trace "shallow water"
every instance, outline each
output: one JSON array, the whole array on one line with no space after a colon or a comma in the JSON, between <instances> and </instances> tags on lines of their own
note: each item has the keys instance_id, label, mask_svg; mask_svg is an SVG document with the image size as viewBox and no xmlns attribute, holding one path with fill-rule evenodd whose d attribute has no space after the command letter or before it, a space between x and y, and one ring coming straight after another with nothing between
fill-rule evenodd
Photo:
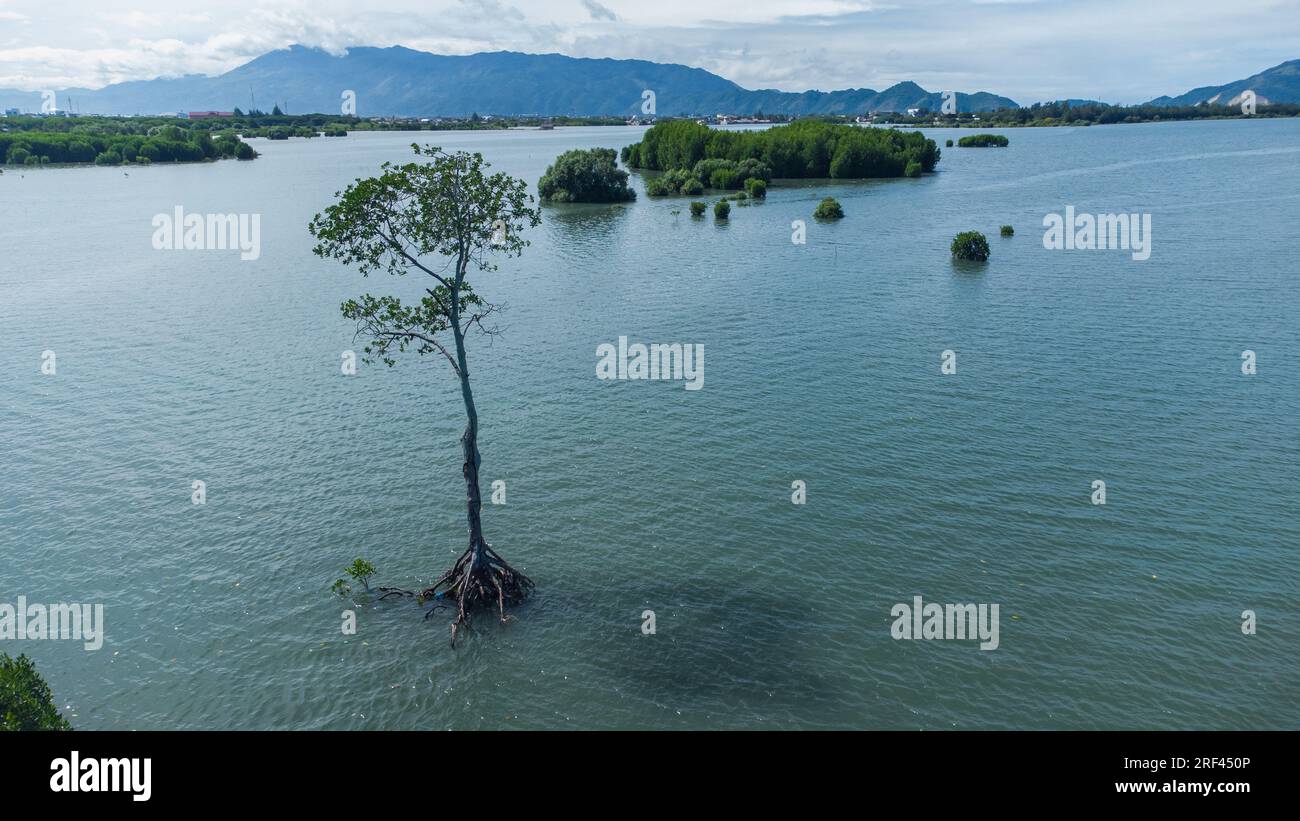
<instances>
[{"instance_id":1,"label":"shallow water","mask_svg":"<svg viewBox=\"0 0 1300 821\"><path fill-rule=\"evenodd\" d=\"M539 586L507 627L486 618L452 651L444 612L425 622L415 603L358 601L359 634L341 635L342 601L327 589L354 556L369 557L383 582L412 587L436 579L466 544L458 440L464 417L450 369L433 357L341 375L340 352L359 347L338 303L363 291L410 293L418 282L361 276L313 256L306 224L349 180L408 157L411 139L482 152L499 169L533 182L561 150L635 142L640 128L377 135L257 144L259 161L208 165L6 171L0 181L5 254L0 287L0 602L103 602L108 639L93 653L76 642L0 641L0 651L31 654L78 728L1300 728L1300 505L1297 225L1300 208L1300 120L1264 120L1011 130L1009 149L944 149L938 173L919 180L773 185L765 203L733 209L728 225L690 218L680 198L607 206L547 207L525 256L478 280L480 294L508 305L501 336L470 351L483 432L484 481L506 480L508 503L484 509L487 538ZM705 386L596 380L596 348L623 335L634 341L700 343L706 348ZM154 251L150 219L179 205L187 211L261 214L261 258L244 262L232 251ZM1000 647L982 652L974 641L893 641L890 608L918 594L928 602L999 603ZM1065 210L1151 213L1153 253L1044 250L1042 219ZM970 269L950 262L947 243L966 228L989 235L991 262ZM847 218L825 225L809 218L818 199L833 193ZM40 374L42 351L57 352L57 375ZM191 481L207 482L207 504L191 505ZM807 505L791 504L791 481L807 482ZM1240 373L1244 349L1257 352L1258 374ZM1107 482L1107 504L1090 504L1093 480ZM1242 634L1242 610L1257 612L1258 634ZM944 349L957 352L957 374L939 372ZM807 244L790 242L796 219L807 221ZM655 610L657 633L641 633L645 609Z\"/></svg>"}]
</instances>

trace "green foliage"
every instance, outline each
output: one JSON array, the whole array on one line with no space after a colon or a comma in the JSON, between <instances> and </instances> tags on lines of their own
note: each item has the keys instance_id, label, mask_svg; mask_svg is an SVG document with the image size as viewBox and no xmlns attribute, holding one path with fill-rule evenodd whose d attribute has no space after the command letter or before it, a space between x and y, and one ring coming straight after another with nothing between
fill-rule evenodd
<instances>
[{"instance_id":1,"label":"green foliage","mask_svg":"<svg viewBox=\"0 0 1300 821\"><path fill-rule=\"evenodd\" d=\"M207 130L185 129L169 124L154 124L147 128L135 127L137 133L121 133L126 127L113 122L109 125L96 123L76 126L82 130L66 130L69 120L49 120L50 131L30 129L0 133L0 156L13 164L26 163L26 156L35 155L56 164L80 164L84 163L117 164L124 162L195 162L242 155L247 159L256 158L256 152L233 133L215 138Z\"/></svg>"},{"instance_id":2,"label":"green foliage","mask_svg":"<svg viewBox=\"0 0 1300 821\"><path fill-rule=\"evenodd\" d=\"M954 143L954 141L950 138L948 139L947 139L945 143L945 147L953 147Z\"/></svg>"},{"instance_id":3,"label":"green foliage","mask_svg":"<svg viewBox=\"0 0 1300 821\"><path fill-rule=\"evenodd\" d=\"M715 203L714 210L715 220L724 221L729 218L731 205L725 198Z\"/></svg>"},{"instance_id":4,"label":"green foliage","mask_svg":"<svg viewBox=\"0 0 1300 821\"><path fill-rule=\"evenodd\" d=\"M703 192L704 186L689 171L682 169L674 169L652 178L647 183L647 194L651 196L664 196L672 194L697 195Z\"/></svg>"},{"instance_id":5,"label":"green foliage","mask_svg":"<svg viewBox=\"0 0 1300 821\"><path fill-rule=\"evenodd\" d=\"M627 185L628 173L616 166L616 155L613 149L596 148L587 150L577 149L562 153L547 170L538 183L539 194L543 202L585 202L600 203L623 202L635 199L635 192Z\"/></svg>"},{"instance_id":6,"label":"green foliage","mask_svg":"<svg viewBox=\"0 0 1300 821\"><path fill-rule=\"evenodd\" d=\"M726 190L738 188L740 180L735 170L725 168L721 168L712 172L709 177L709 188L718 189Z\"/></svg>"},{"instance_id":7,"label":"green foliage","mask_svg":"<svg viewBox=\"0 0 1300 821\"><path fill-rule=\"evenodd\" d=\"M910 178L919 178L922 173L920 162L910 161L905 169L904 176Z\"/></svg>"},{"instance_id":8,"label":"green foliage","mask_svg":"<svg viewBox=\"0 0 1300 821\"><path fill-rule=\"evenodd\" d=\"M641 142L624 148L621 156L630 167L652 170L692 169L696 177L716 188L737 187L750 176L767 181L776 178L862 178L903 176L909 161L919 162L924 172L932 171L941 156L937 145L919 132L906 133L892 129L870 128L813 120L801 120L787 125L753 131L729 131L712 129L689 120L673 120L656 124L645 133ZM735 170L737 180L721 177L715 186L713 173L725 169Z\"/></svg>"},{"instance_id":9,"label":"green foliage","mask_svg":"<svg viewBox=\"0 0 1300 821\"><path fill-rule=\"evenodd\" d=\"M0 652L0 731L71 730L71 725L57 711L50 688L36 670L34 665L28 657L21 655L14 659Z\"/></svg>"},{"instance_id":10,"label":"green foliage","mask_svg":"<svg viewBox=\"0 0 1300 821\"><path fill-rule=\"evenodd\" d=\"M1000 231L1001 236L1007 237L1014 235L1014 230L1013 226L1009 225L1002 225Z\"/></svg>"},{"instance_id":11,"label":"green foliage","mask_svg":"<svg viewBox=\"0 0 1300 821\"><path fill-rule=\"evenodd\" d=\"M959 147L1006 147L1010 144L1007 136L987 133L972 135L961 137L958 142Z\"/></svg>"},{"instance_id":12,"label":"green foliage","mask_svg":"<svg viewBox=\"0 0 1300 821\"><path fill-rule=\"evenodd\" d=\"M702 217L707 209L707 204L704 202L696 201L692 201L689 206L692 217Z\"/></svg>"},{"instance_id":13,"label":"green foliage","mask_svg":"<svg viewBox=\"0 0 1300 821\"><path fill-rule=\"evenodd\" d=\"M841 206L838 201L831 197L823 198L813 212L813 216L818 219L839 219L844 217L844 213Z\"/></svg>"},{"instance_id":14,"label":"green foliage","mask_svg":"<svg viewBox=\"0 0 1300 821\"><path fill-rule=\"evenodd\" d=\"M745 180L744 186L749 195L754 198L761 199L766 198L767 186L767 182L762 179L752 177Z\"/></svg>"},{"instance_id":15,"label":"green foliage","mask_svg":"<svg viewBox=\"0 0 1300 821\"><path fill-rule=\"evenodd\" d=\"M953 257L960 260L984 262L990 257L990 251L987 240L983 234L976 231L966 231L956 235L951 244L951 252Z\"/></svg>"},{"instance_id":16,"label":"green foliage","mask_svg":"<svg viewBox=\"0 0 1300 821\"><path fill-rule=\"evenodd\" d=\"M367 338L364 361L395 365L395 354L413 348L419 355L433 353L449 357L446 344L436 336L448 330L461 335L493 309L474 292L469 278L474 271L496 271L493 255L518 256L529 243L521 237L525 228L540 224L540 216L523 182L501 173L490 174L481 153L445 152L438 147L411 145L416 155L428 161L403 164L383 163L380 176L353 182L324 213L315 215L308 228L318 241L313 252L355 267L364 275L386 272L399 277L413 270L431 276L433 287L424 288L418 303L406 304L399 297L363 295L342 303L342 315L357 322L357 335Z\"/></svg>"},{"instance_id":17,"label":"green foliage","mask_svg":"<svg viewBox=\"0 0 1300 821\"><path fill-rule=\"evenodd\" d=\"M362 558L356 558L350 567L345 568L345 573L355 581L359 582L367 589L369 589L368 579L376 573L375 568L372 563Z\"/></svg>"}]
</instances>

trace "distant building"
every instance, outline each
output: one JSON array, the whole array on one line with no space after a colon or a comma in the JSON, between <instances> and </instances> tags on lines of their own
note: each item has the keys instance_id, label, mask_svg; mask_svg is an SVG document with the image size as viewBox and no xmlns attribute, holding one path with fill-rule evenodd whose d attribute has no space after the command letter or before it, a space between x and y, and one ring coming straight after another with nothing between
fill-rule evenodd
<instances>
[{"instance_id":1,"label":"distant building","mask_svg":"<svg viewBox=\"0 0 1300 821\"><path fill-rule=\"evenodd\" d=\"M911 117L915 117L920 113L921 109L917 108L908 108L906 111L907 116Z\"/></svg>"},{"instance_id":2,"label":"distant building","mask_svg":"<svg viewBox=\"0 0 1300 821\"><path fill-rule=\"evenodd\" d=\"M8 117L12 117L19 116L20 112L18 108L6 108L4 114Z\"/></svg>"},{"instance_id":3,"label":"distant building","mask_svg":"<svg viewBox=\"0 0 1300 821\"><path fill-rule=\"evenodd\" d=\"M198 120L212 118L228 118L234 116L233 112L211 111L190 111L188 114L188 119L193 120Z\"/></svg>"}]
</instances>

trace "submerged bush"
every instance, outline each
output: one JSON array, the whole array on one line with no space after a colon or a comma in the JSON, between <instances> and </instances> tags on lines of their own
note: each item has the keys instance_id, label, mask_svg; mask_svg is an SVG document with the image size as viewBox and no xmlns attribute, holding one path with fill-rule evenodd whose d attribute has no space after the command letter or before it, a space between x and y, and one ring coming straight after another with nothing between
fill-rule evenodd
<instances>
[{"instance_id":1,"label":"submerged bush","mask_svg":"<svg viewBox=\"0 0 1300 821\"><path fill-rule=\"evenodd\" d=\"M699 201L692 201L689 206L692 217L702 217L707 209L707 204Z\"/></svg>"},{"instance_id":2,"label":"submerged bush","mask_svg":"<svg viewBox=\"0 0 1300 821\"><path fill-rule=\"evenodd\" d=\"M915 161L910 161L905 170L905 176L911 178L916 178L920 177L922 173L920 164Z\"/></svg>"},{"instance_id":3,"label":"submerged bush","mask_svg":"<svg viewBox=\"0 0 1300 821\"><path fill-rule=\"evenodd\" d=\"M966 231L955 236L951 244L951 252L953 257L960 260L975 261L983 262L988 260L990 253L988 242L984 235L976 231Z\"/></svg>"},{"instance_id":4,"label":"submerged bush","mask_svg":"<svg viewBox=\"0 0 1300 821\"><path fill-rule=\"evenodd\" d=\"M1005 237L1014 235L1014 230L1013 226L1009 225L1002 225L1000 230L1001 236Z\"/></svg>"},{"instance_id":5,"label":"submerged bush","mask_svg":"<svg viewBox=\"0 0 1300 821\"><path fill-rule=\"evenodd\" d=\"M765 198L767 190L767 184L763 179L751 177L745 180L745 189L751 197L759 199Z\"/></svg>"},{"instance_id":6,"label":"submerged bush","mask_svg":"<svg viewBox=\"0 0 1300 821\"><path fill-rule=\"evenodd\" d=\"M538 183L539 195L543 201L560 203L569 202L605 203L635 200L635 192L627 185L628 173L616 166L616 155L613 149L595 148L586 150L576 149L562 153L547 170Z\"/></svg>"},{"instance_id":7,"label":"submerged bush","mask_svg":"<svg viewBox=\"0 0 1300 821\"><path fill-rule=\"evenodd\" d=\"M819 219L839 219L844 217L844 213L841 206L838 201L831 197L825 197L818 205L814 211L813 216Z\"/></svg>"},{"instance_id":8,"label":"submerged bush","mask_svg":"<svg viewBox=\"0 0 1300 821\"><path fill-rule=\"evenodd\" d=\"M1009 140L1006 136L994 134L985 133L962 137L958 142L959 147L1005 147L1009 145Z\"/></svg>"},{"instance_id":9,"label":"submerged bush","mask_svg":"<svg viewBox=\"0 0 1300 821\"><path fill-rule=\"evenodd\" d=\"M950 138L946 140L945 147L953 147L954 143L952 139Z\"/></svg>"},{"instance_id":10,"label":"submerged bush","mask_svg":"<svg viewBox=\"0 0 1300 821\"><path fill-rule=\"evenodd\" d=\"M730 208L730 204L725 198L716 203L714 207L714 215L716 220L726 220L729 218Z\"/></svg>"}]
</instances>

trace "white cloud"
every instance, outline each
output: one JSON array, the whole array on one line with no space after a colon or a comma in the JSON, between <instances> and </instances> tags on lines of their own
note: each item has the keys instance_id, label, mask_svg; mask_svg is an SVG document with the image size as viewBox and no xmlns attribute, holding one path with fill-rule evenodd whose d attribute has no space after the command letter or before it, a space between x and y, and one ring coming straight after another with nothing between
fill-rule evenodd
<instances>
[{"instance_id":1,"label":"white cloud","mask_svg":"<svg viewBox=\"0 0 1300 821\"><path fill-rule=\"evenodd\" d=\"M452 55L491 50L569 53L574 56L640 58L703 67L747 87L790 90L883 87L909 78L930 89L988 90L1025 102L1068 96L1130 102L1240 78L1299 54L1300 22L1296 0L1192 0L1137 3L1127 0L1012 2L1008 0L798 0L655 0L373 0L364 6L345 0L223 0L220 9L176 14L174 0L137 0L129 11L107 12L93 0L0 0L0 86L28 89L102 85L123 80L229 70L268 51L297 43L340 53L351 45L400 45Z\"/></svg>"}]
</instances>

